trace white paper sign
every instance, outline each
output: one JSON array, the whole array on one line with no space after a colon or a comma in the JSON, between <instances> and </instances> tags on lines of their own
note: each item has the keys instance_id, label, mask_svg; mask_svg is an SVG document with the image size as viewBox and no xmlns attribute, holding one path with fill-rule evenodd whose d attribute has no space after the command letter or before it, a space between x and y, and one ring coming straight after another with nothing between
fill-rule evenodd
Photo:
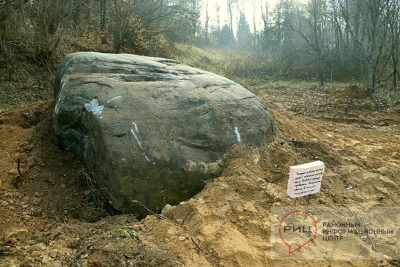
<instances>
[{"instance_id":1,"label":"white paper sign","mask_svg":"<svg viewBox=\"0 0 400 267\"><path fill-rule=\"evenodd\" d=\"M324 172L325 164L321 161L317 161L309 163L290 167L290 174L288 184L287 193L290 197L294 198L316 193L320 191L321 184Z\"/></svg>"}]
</instances>

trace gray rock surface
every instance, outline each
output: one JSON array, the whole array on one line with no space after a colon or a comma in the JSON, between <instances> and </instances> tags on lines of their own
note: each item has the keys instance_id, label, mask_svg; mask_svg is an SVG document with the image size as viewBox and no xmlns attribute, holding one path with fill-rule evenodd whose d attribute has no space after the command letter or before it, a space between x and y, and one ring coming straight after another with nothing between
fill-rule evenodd
<instances>
[{"instance_id":1,"label":"gray rock surface","mask_svg":"<svg viewBox=\"0 0 400 267\"><path fill-rule=\"evenodd\" d=\"M104 189L114 208L122 212L143 215L147 212L131 200L138 200L152 210L159 213L166 203L174 205L193 196L203 188L205 181L218 176L222 170L218 164L218 159L233 145L240 142L255 146L270 142L279 134L274 122L265 105L259 98L233 81L211 73L182 65L173 60L124 54L104 54L92 52L71 53L64 59L57 72L55 83L55 110L53 116L53 128L64 148L77 154L85 163L100 189Z\"/></svg>"}]
</instances>

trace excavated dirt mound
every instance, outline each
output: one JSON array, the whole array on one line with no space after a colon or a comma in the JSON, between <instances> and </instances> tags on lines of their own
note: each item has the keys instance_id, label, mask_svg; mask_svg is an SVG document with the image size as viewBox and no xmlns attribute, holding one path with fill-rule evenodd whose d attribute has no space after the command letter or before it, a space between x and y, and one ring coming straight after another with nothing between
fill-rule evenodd
<instances>
[{"instance_id":1,"label":"excavated dirt mound","mask_svg":"<svg viewBox=\"0 0 400 267\"><path fill-rule=\"evenodd\" d=\"M385 103L367 98L365 91L357 87L307 88L262 85L249 88L264 100L271 109L283 138L262 148L233 147L225 157L226 168L221 176L206 184L204 190L191 199L171 208L162 215L152 214L140 221L133 215L118 215L111 210L104 195L87 173L82 163L72 154L63 150L51 129L52 102L39 102L27 107L20 107L0 114L0 266L92 266L339 266L399 266L400 232L395 227L393 234L382 237L369 235L357 243L367 257L360 259L346 258L335 253L334 246L352 250L351 244L344 242L325 242L327 257L322 259L316 255L303 260L274 257L272 239L276 234L273 229L277 219L271 210L275 207L321 206L331 208L366 205L398 208L400 201L399 191L400 179L400 114L386 109ZM326 166L321 192L307 197L292 199L286 194L289 166L322 160ZM321 246L321 241L317 240L303 248L316 249ZM382 255L388 250L390 255Z\"/></svg>"}]
</instances>

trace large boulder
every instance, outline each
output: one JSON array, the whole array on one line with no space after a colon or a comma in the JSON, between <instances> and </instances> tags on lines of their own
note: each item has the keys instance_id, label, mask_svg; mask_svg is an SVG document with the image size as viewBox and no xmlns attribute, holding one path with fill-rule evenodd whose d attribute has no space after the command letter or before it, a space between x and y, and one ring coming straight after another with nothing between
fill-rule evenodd
<instances>
[{"instance_id":1,"label":"large boulder","mask_svg":"<svg viewBox=\"0 0 400 267\"><path fill-rule=\"evenodd\" d=\"M53 116L53 128L63 147L77 154L84 162L97 184L98 188L103 189L115 209L122 212L144 215L146 211L131 201L136 199L155 212L159 212L164 205L169 204L174 205L191 197L202 189L206 181L219 175L221 170L216 163L231 146L241 142L255 147L271 141L279 135L273 120L265 105L258 97L234 82L218 75L182 65L173 60L124 54L106 54L91 52L71 53L64 59L57 72L55 82L55 110Z\"/></svg>"}]
</instances>

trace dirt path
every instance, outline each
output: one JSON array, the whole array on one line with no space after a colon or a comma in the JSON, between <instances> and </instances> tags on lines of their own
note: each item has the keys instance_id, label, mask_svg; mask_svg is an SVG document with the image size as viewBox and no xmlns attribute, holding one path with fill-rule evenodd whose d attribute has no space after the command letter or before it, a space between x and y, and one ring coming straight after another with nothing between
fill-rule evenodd
<instances>
[{"instance_id":1,"label":"dirt path","mask_svg":"<svg viewBox=\"0 0 400 267\"><path fill-rule=\"evenodd\" d=\"M359 87L337 87L329 89L285 87L262 85L249 88L264 100L276 119L283 138L267 146L256 149L235 146L226 156L227 167L221 177L209 182L201 193L166 212L166 221L151 215L139 222L133 215L113 215L79 160L73 155L61 149L51 130L51 114L54 103L40 102L28 107L17 108L0 114L0 267L21 266L253 266L400 266L400 214L399 210L400 160L400 113L385 111L384 104L368 99ZM293 256L308 255L302 258L291 258L286 255L287 248L277 237L276 228L282 215L275 213L284 207L292 209L304 207L329 208L329 212L338 215L342 207L358 215L351 220L376 229L394 229L392 234L373 233L357 236L345 236L344 240L327 242L318 237ZM316 160L324 161L326 167L321 192L307 197L291 199L286 194L289 166ZM328 219L320 216L318 223Z\"/></svg>"}]
</instances>

